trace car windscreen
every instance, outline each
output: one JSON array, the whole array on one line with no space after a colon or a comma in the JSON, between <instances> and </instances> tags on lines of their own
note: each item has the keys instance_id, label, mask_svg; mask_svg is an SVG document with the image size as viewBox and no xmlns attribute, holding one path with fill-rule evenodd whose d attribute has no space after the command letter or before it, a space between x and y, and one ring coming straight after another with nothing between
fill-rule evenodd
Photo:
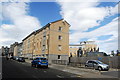
<instances>
[{"instance_id":1,"label":"car windscreen","mask_svg":"<svg viewBox=\"0 0 120 80\"><path fill-rule=\"evenodd\" d=\"M88 61L87 63L92 63L92 61Z\"/></svg>"},{"instance_id":2,"label":"car windscreen","mask_svg":"<svg viewBox=\"0 0 120 80\"><path fill-rule=\"evenodd\" d=\"M104 64L100 61L95 61L99 64Z\"/></svg>"},{"instance_id":3,"label":"car windscreen","mask_svg":"<svg viewBox=\"0 0 120 80\"><path fill-rule=\"evenodd\" d=\"M45 58L39 58L42 60L48 60Z\"/></svg>"}]
</instances>

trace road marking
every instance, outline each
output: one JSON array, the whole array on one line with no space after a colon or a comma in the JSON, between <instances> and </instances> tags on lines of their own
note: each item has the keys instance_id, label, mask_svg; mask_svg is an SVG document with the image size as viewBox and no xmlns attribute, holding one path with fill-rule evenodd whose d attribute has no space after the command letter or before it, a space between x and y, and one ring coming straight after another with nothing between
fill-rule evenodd
<instances>
[{"instance_id":1,"label":"road marking","mask_svg":"<svg viewBox=\"0 0 120 80\"><path fill-rule=\"evenodd\" d=\"M39 69L35 67L34 69Z\"/></svg>"},{"instance_id":2,"label":"road marking","mask_svg":"<svg viewBox=\"0 0 120 80\"><path fill-rule=\"evenodd\" d=\"M39 80L37 76L32 75L33 78L35 78Z\"/></svg>"},{"instance_id":3,"label":"road marking","mask_svg":"<svg viewBox=\"0 0 120 80\"><path fill-rule=\"evenodd\" d=\"M27 70L23 69L24 72L29 72Z\"/></svg>"},{"instance_id":4,"label":"road marking","mask_svg":"<svg viewBox=\"0 0 120 80\"><path fill-rule=\"evenodd\" d=\"M75 75L73 75L69 77L73 77L73 78L78 76Z\"/></svg>"},{"instance_id":5,"label":"road marking","mask_svg":"<svg viewBox=\"0 0 120 80\"><path fill-rule=\"evenodd\" d=\"M59 75L55 75L60 78L65 78Z\"/></svg>"},{"instance_id":6,"label":"road marking","mask_svg":"<svg viewBox=\"0 0 120 80\"><path fill-rule=\"evenodd\" d=\"M44 71L45 73L47 72L45 71Z\"/></svg>"},{"instance_id":7,"label":"road marking","mask_svg":"<svg viewBox=\"0 0 120 80\"><path fill-rule=\"evenodd\" d=\"M81 77L79 74L77 77Z\"/></svg>"}]
</instances>

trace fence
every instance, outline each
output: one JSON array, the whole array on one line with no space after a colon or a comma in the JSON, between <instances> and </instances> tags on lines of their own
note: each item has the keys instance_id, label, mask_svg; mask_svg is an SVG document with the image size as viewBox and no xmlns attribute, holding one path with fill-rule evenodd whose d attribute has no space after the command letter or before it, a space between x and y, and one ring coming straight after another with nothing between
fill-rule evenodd
<instances>
[{"instance_id":1,"label":"fence","mask_svg":"<svg viewBox=\"0 0 120 80\"><path fill-rule=\"evenodd\" d=\"M112 68L119 68L120 70L120 65L119 60L120 62L120 56L116 56L112 57L108 56L103 56L105 57L72 57L68 60L71 60L69 62L71 66L78 66L83 67L85 64L87 60L99 60L106 64L107 64Z\"/></svg>"},{"instance_id":2,"label":"fence","mask_svg":"<svg viewBox=\"0 0 120 80\"><path fill-rule=\"evenodd\" d=\"M103 56L105 57L70 57L69 60L69 64L67 60L52 60L52 63L57 64L67 65L65 64L69 65L68 64L71 66L80 67L84 67L87 60L98 60L103 62L104 63L109 65L111 69L112 68L117 68L118 69L119 68L120 70L120 61L119 63L120 59L120 56L116 56L112 57L108 56Z\"/></svg>"}]
</instances>

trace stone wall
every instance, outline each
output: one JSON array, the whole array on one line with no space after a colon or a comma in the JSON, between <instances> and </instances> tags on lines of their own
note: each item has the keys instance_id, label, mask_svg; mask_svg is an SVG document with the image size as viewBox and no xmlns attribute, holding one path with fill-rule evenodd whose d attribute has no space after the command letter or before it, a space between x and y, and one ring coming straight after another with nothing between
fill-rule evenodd
<instances>
[{"instance_id":1,"label":"stone wall","mask_svg":"<svg viewBox=\"0 0 120 80\"><path fill-rule=\"evenodd\" d=\"M70 60L69 63L73 66L77 66L79 63L79 66L84 66L87 60L99 60L106 64L107 64L112 68L120 68L120 62L119 64L120 58L120 56L116 56L112 57L107 56L105 57L72 57L68 60Z\"/></svg>"},{"instance_id":2,"label":"stone wall","mask_svg":"<svg viewBox=\"0 0 120 80\"><path fill-rule=\"evenodd\" d=\"M69 59L68 55L60 55L61 57L62 58L58 59L58 55L50 54L48 60L50 65L52 63L57 63L55 64L59 63L57 64L62 63L62 64L65 63L67 60L67 63ZM65 62L64 63L64 61L65 61Z\"/></svg>"}]
</instances>

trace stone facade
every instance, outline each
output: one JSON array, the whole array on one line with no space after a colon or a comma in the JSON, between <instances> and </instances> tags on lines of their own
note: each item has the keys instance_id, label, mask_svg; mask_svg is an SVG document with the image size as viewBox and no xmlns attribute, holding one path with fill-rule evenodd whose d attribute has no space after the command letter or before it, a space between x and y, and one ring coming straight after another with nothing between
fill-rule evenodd
<instances>
[{"instance_id":1,"label":"stone facade","mask_svg":"<svg viewBox=\"0 0 120 80\"><path fill-rule=\"evenodd\" d=\"M33 32L24 39L23 40L23 53L25 57L33 58L35 57L42 56L40 57L45 57L49 59L49 62L51 62L50 60L58 59L67 60L68 60L69 50L69 29L70 25L64 20L62 20L64 19L53 22L49 23L45 26L40 29Z\"/></svg>"},{"instance_id":2,"label":"stone facade","mask_svg":"<svg viewBox=\"0 0 120 80\"><path fill-rule=\"evenodd\" d=\"M2 56L6 55L5 54L4 50L4 46L2 46L1 49Z\"/></svg>"},{"instance_id":3,"label":"stone facade","mask_svg":"<svg viewBox=\"0 0 120 80\"><path fill-rule=\"evenodd\" d=\"M19 43L17 42L14 43L10 45L9 54L10 56L14 56L14 47Z\"/></svg>"},{"instance_id":4,"label":"stone facade","mask_svg":"<svg viewBox=\"0 0 120 80\"><path fill-rule=\"evenodd\" d=\"M82 43L81 41L79 45L69 45L69 57L81 57L89 55L87 54L89 53L93 53L94 55L95 52L99 52L99 49L96 43L94 42L96 41L83 41Z\"/></svg>"},{"instance_id":5,"label":"stone facade","mask_svg":"<svg viewBox=\"0 0 120 80\"><path fill-rule=\"evenodd\" d=\"M83 47L81 46L83 45L69 45L69 57L77 57L79 48Z\"/></svg>"},{"instance_id":6,"label":"stone facade","mask_svg":"<svg viewBox=\"0 0 120 80\"><path fill-rule=\"evenodd\" d=\"M16 44L16 46L14 48L14 56L22 56L22 43L20 43Z\"/></svg>"},{"instance_id":7,"label":"stone facade","mask_svg":"<svg viewBox=\"0 0 120 80\"><path fill-rule=\"evenodd\" d=\"M84 41L79 43L83 46L82 49L83 53L82 51L82 56L87 56L87 53L90 52L99 52L99 49L96 43L94 42L96 41Z\"/></svg>"},{"instance_id":8,"label":"stone facade","mask_svg":"<svg viewBox=\"0 0 120 80\"><path fill-rule=\"evenodd\" d=\"M6 47L2 46L1 50L2 54L2 56L7 56L9 53L9 49L6 45Z\"/></svg>"}]
</instances>

